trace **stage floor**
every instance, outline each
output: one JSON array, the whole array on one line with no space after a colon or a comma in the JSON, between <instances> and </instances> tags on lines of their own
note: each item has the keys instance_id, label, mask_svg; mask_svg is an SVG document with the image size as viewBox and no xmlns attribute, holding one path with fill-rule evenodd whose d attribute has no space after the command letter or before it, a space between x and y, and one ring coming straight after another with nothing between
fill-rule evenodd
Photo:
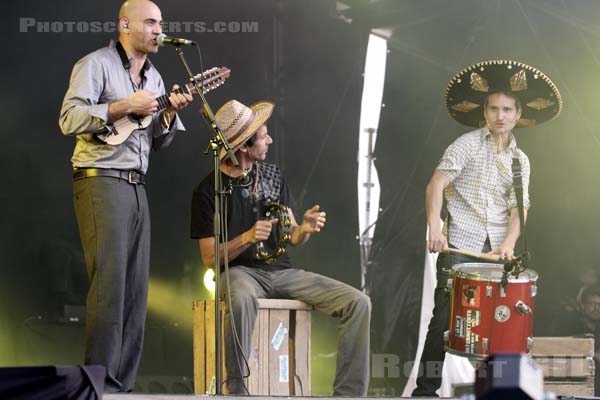
<instances>
[{"instance_id":1,"label":"stage floor","mask_svg":"<svg viewBox=\"0 0 600 400\"><path fill-rule=\"evenodd\" d=\"M169 394L105 394L102 400L171 400L194 399L214 399L218 396L206 395L191 395L185 394L183 395ZM292 397L286 396L233 396L223 395L218 398L225 400L239 400L243 399L262 400L283 399L281 398L292 399ZM294 400L310 399L329 400L339 399L341 397L319 396L315 396L311 397L293 397ZM388 397L344 397L344 399L355 399L359 400L370 399L387 399L391 400L398 399L406 399L408 398ZM434 398L418 398L425 400ZM447 399L458 399L454 397L446 398Z\"/></svg>"}]
</instances>

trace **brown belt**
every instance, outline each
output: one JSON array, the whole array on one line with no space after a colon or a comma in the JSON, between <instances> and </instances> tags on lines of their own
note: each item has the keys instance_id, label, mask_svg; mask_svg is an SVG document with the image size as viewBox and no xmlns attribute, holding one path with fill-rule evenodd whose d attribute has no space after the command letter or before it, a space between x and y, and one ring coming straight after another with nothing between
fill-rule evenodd
<instances>
[{"instance_id":1,"label":"brown belt","mask_svg":"<svg viewBox=\"0 0 600 400\"><path fill-rule=\"evenodd\" d=\"M111 169L87 168L81 168L73 171L73 180L77 180L92 177L112 177L124 180L132 184L145 184L145 176L135 171L126 171Z\"/></svg>"}]
</instances>

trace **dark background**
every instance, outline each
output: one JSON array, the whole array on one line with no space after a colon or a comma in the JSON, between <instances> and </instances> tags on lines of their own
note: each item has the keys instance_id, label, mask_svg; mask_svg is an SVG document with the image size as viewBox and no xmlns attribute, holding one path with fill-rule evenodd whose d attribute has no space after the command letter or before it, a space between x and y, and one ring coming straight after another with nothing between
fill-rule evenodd
<instances>
[{"instance_id":1,"label":"dark background","mask_svg":"<svg viewBox=\"0 0 600 400\"><path fill-rule=\"evenodd\" d=\"M552 325L560 321L561 302L573 297L581 284L579 274L598 267L598 181L599 129L600 3L593 0L495 0L351 2L344 21L337 14L334 0L161 1L164 21L255 21L258 32L169 32L199 42L205 67L226 66L232 69L231 79L206 97L214 109L233 97L247 104L269 98L278 104L269 128L275 138L268 159L281 165L297 201L296 214L317 203L328 212L328 228L306 246L291 250L297 265L360 286L356 186L358 120L366 39L369 27L389 28L390 38L385 91L376 154L382 189L381 207L385 212L377 226L371 268L374 289L373 352L398 354L402 363L412 360L417 339L425 237L424 188L445 147L467 129L454 122L443 109L442 95L451 76L458 70L484 59L515 59L541 69L556 83L564 98L564 112L554 121L516 133L520 147L529 155L532 168L528 240L533 256L533 266L540 274L534 334L550 336ZM65 1L59 2L6 1L2 21L4 52L0 61L3 91L0 101L2 145L0 149L2 228L0 232L0 366L79 363L82 356L82 324L64 319L78 311L64 313L64 305L82 306L85 298L86 276L71 199L70 158L75 140L62 136L56 122L73 64L82 56L108 43L117 33L19 31L20 18L34 18L38 21L115 21L120 2ZM187 128L165 152L152 154L147 186L152 213L151 289L145 351L140 372L140 387L155 378L172 391L171 381L192 385L191 300L209 298L200 281L204 272L195 241L189 240L189 206L192 187L211 170L211 158L203 154L210 136L195 103L180 114ZM313 394L328 394L332 378L333 360L326 355L335 351L335 321L313 314ZM152 59L169 87L186 79L173 48L164 48ZM372 381L375 394L398 394L406 380L404 376ZM200 70L196 53L187 47L184 52L194 71Z\"/></svg>"}]
</instances>

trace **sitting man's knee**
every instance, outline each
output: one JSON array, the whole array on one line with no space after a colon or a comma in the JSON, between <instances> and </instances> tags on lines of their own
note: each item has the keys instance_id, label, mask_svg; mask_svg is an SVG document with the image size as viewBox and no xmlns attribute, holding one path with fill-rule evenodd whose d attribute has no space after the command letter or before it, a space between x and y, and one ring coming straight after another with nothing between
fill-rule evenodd
<instances>
[{"instance_id":1,"label":"sitting man's knee","mask_svg":"<svg viewBox=\"0 0 600 400\"><path fill-rule=\"evenodd\" d=\"M238 311L239 310L243 311L252 308L257 308L257 299L255 295L244 291L231 290L231 306L234 311Z\"/></svg>"},{"instance_id":2,"label":"sitting man's knee","mask_svg":"<svg viewBox=\"0 0 600 400\"><path fill-rule=\"evenodd\" d=\"M353 301L354 305L354 307L358 310L369 313L371 312L372 306L370 298L367 294L363 293L364 292L357 291Z\"/></svg>"}]
</instances>

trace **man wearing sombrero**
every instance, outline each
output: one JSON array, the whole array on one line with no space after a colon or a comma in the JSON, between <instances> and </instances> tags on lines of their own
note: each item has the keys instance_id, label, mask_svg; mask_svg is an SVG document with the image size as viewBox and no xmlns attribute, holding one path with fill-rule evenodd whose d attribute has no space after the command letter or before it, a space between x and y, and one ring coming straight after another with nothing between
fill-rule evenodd
<instances>
[{"instance_id":1,"label":"man wearing sombrero","mask_svg":"<svg viewBox=\"0 0 600 400\"><path fill-rule=\"evenodd\" d=\"M224 105L216 112L216 119L239 162L239 166L233 166L225 157L225 152L221 152L222 181L229 192L226 203L227 231L226 247L229 264L229 289L222 269L220 276L225 297L230 296L225 319L225 358L228 392L232 394L248 394L241 377L247 376L248 372L236 346L229 313L233 314L233 319L244 358L249 359L250 343L257 313L257 298L289 298L303 301L328 315L339 317L337 367L333 389L334 395L351 396L366 396L369 379L369 339L371 303L369 297L355 288L327 277L295 268L285 250L285 243L295 246L305 242L324 227L327 215L316 205L304 213L301 224L297 224L290 206L291 198L286 182L277 166L264 162L269 146L273 141L265 125L275 106L270 102L260 102L248 107L233 99ZM196 188L193 194L191 217L191 237L199 240L201 256L204 264L209 267L214 265L213 217L214 209L214 175L212 171Z\"/></svg>"},{"instance_id":2,"label":"man wearing sombrero","mask_svg":"<svg viewBox=\"0 0 600 400\"><path fill-rule=\"evenodd\" d=\"M437 285L434 297L435 304L421 359L420 374L413 396L436 396L436 390L440 387L444 352L443 333L448 329L449 309L449 293L446 287L450 270L454 264L482 261L464 255L448 252L449 247L480 253L498 254L502 260L514 259L514 247L520 233L520 223L516 197L512 182L512 158L518 158L522 169L523 202L525 216L530 204L528 191L530 172L529 158L517 146L512 130L516 127L530 127L554 118L562 109L562 99L556 87L548 77L540 71L522 63L505 60L479 62L459 72L451 80L446 91L446 107L451 116L460 123L477 129L461 136L446 149L427 187L426 194L426 207L428 227L428 251L439 253L437 261ZM441 213L444 197L447 205L447 219L442 228Z\"/></svg>"}]
</instances>

